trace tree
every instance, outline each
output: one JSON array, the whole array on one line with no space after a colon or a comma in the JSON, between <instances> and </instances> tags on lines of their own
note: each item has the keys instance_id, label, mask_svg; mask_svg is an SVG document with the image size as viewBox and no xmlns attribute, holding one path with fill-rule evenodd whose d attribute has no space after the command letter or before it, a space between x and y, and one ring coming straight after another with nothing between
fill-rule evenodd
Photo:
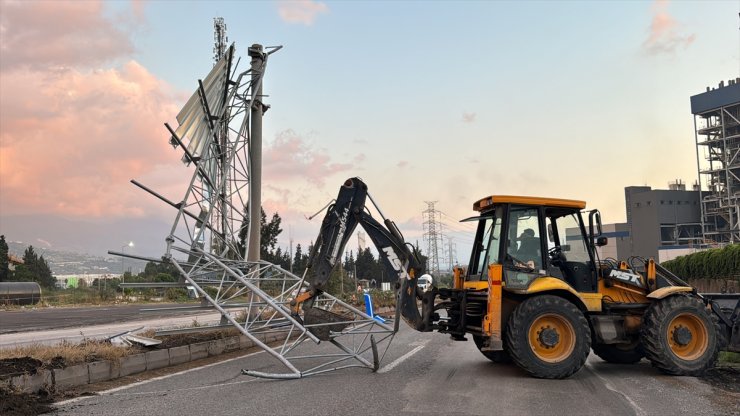
<instances>
[{"instance_id":1,"label":"tree","mask_svg":"<svg viewBox=\"0 0 740 416\"><path fill-rule=\"evenodd\" d=\"M278 236L283 231L280 227L281 222L281 218L278 213L274 213L269 223L267 221L267 217L265 211L261 207L260 249L260 257L267 260L274 251ZM240 228L238 247L241 254L243 255L246 248L247 242L249 225L248 208L245 206L244 219Z\"/></svg>"},{"instance_id":2,"label":"tree","mask_svg":"<svg viewBox=\"0 0 740 416\"><path fill-rule=\"evenodd\" d=\"M24 264L18 266L13 280L22 281L34 281L45 287L51 288L55 286L56 280L53 276L50 268L47 262L42 255L39 257L32 247L34 246L29 246L24 253L23 260Z\"/></svg>"},{"instance_id":3,"label":"tree","mask_svg":"<svg viewBox=\"0 0 740 416\"><path fill-rule=\"evenodd\" d=\"M11 280L11 272L9 268L9 248L5 240L4 235L0 235L0 282L7 281Z\"/></svg>"},{"instance_id":4,"label":"tree","mask_svg":"<svg viewBox=\"0 0 740 416\"><path fill-rule=\"evenodd\" d=\"M35 252L32 245L29 245L26 249L24 253L23 258L24 264L28 265L29 266L35 265L38 260L38 256Z\"/></svg>"},{"instance_id":5,"label":"tree","mask_svg":"<svg viewBox=\"0 0 740 416\"><path fill-rule=\"evenodd\" d=\"M36 266L37 278L38 283L42 286L53 288L56 283L56 278L53 277L50 267L42 254L37 261Z\"/></svg>"},{"instance_id":6,"label":"tree","mask_svg":"<svg viewBox=\"0 0 740 416\"><path fill-rule=\"evenodd\" d=\"M351 250L347 253L345 253L345 257L344 266L345 270L346 270L351 273L354 274L355 270L355 262L354 255L352 250Z\"/></svg>"},{"instance_id":7,"label":"tree","mask_svg":"<svg viewBox=\"0 0 740 416\"><path fill-rule=\"evenodd\" d=\"M141 277L145 279L151 279L155 278L160 279L154 281L176 281L179 277L179 273L175 267L170 263L164 259L161 263L155 262L147 262L144 269L143 273L140 274ZM166 280L161 280L162 277L156 277L162 274L166 274L170 275L171 279L169 278Z\"/></svg>"},{"instance_id":8,"label":"tree","mask_svg":"<svg viewBox=\"0 0 740 416\"><path fill-rule=\"evenodd\" d=\"M369 248L368 248L358 250L358 255L355 263L357 275L357 279L377 280L375 282L381 282L383 275L383 269Z\"/></svg>"},{"instance_id":9,"label":"tree","mask_svg":"<svg viewBox=\"0 0 740 416\"><path fill-rule=\"evenodd\" d=\"M305 268L307 264L307 258L302 252L302 248L300 243L296 245L296 249L293 260L293 267L294 273L300 275Z\"/></svg>"}]
</instances>

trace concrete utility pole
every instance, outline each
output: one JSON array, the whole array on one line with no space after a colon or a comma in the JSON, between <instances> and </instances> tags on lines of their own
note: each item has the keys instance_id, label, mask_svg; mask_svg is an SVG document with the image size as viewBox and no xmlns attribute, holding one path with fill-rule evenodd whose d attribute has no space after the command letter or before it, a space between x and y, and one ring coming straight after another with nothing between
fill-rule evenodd
<instances>
[{"instance_id":1,"label":"concrete utility pole","mask_svg":"<svg viewBox=\"0 0 740 416\"><path fill-rule=\"evenodd\" d=\"M262 45L254 44L249 49L248 53L251 58L252 82L255 83L253 90L254 104L251 109L250 121L251 125L249 145L250 165L250 183L249 212L250 216L249 231L249 246L247 256L248 261L260 261L261 209L261 185L262 163L262 119L265 108L261 100L263 89L261 83L257 86L264 67L264 55Z\"/></svg>"}]
</instances>

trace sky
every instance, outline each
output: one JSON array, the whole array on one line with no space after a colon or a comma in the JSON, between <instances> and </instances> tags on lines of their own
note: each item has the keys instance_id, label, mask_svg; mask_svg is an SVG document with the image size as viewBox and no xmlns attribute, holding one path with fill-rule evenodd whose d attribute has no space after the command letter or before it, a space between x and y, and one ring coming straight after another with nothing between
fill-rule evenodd
<instances>
[{"instance_id":1,"label":"sky","mask_svg":"<svg viewBox=\"0 0 740 416\"><path fill-rule=\"evenodd\" d=\"M600 208L604 222L625 221L623 187L641 184L663 189L676 178L690 184L697 180L697 158L689 97L740 75L739 1L493 1L351 1L259 1L247 2L143 1L0 1L0 6L0 234L44 248L70 249L100 254L134 240L137 255L160 256L175 212L128 182L134 178L172 199L179 200L193 172L180 163L181 154L170 146L163 122L176 126L175 115L212 66L213 17L223 17L240 57L252 43L285 47L271 56L263 87L271 108L264 117L263 205L268 214L278 212L284 223L279 245L287 249L290 239L305 246L316 237L321 219L306 220L334 197L344 178L361 176L386 216L396 221L407 240L423 244L422 212L435 200L445 234L453 238L456 259L465 264L472 239L471 226L456 221L472 215L472 202L492 194L534 195L586 200L589 208Z\"/></svg>"}]
</instances>

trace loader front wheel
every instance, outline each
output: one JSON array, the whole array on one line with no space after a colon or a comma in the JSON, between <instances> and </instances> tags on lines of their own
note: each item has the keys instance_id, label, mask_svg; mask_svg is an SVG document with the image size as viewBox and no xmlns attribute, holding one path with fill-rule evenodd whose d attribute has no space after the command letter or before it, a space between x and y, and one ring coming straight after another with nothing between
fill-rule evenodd
<instances>
[{"instance_id":1,"label":"loader front wheel","mask_svg":"<svg viewBox=\"0 0 740 416\"><path fill-rule=\"evenodd\" d=\"M484 344L484 337L482 336L474 335L473 338L475 344L478 349L484 356L490 360L495 363L510 363L513 361L509 355L505 350L501 351L483 351L482 348Z\"/></svg>"},{"instance_id":2,"label":"loader front wheel","mask_svg":"<svg viewBox=\"0 0 740 416\"><path fill-rule=\"evenodd\" d=\"M532 376L540 378L557 379L565 378L580 370L589 354L591 343L590 328L583 313L571 302L561 297L550 295L543 295L530 298L521 303L512 313L507 324L506 339L507 350L514 362Z\"/></svg>"},{"instance_id":3,"label":"loader front wheel","mask_svg":"<svg viewBox=\"0 0 740 416\"><path fill-rule=\"evenodd\" d=\"M643 327L641 331L641 340L647 357L655 367L668 374L695 376L701 375L704 371L713 366L717 358L720 346L713 319L701 301L693 297L679 295L665 298L655 302L646 312Z\"/></svg>"},{"instance_id":4,"label":"loader front wheel","mask_svg":"<svg viewBox=\"0 0 740 416\"><path fill-rule=\"evenodd\" d=\"M633 364L639 362L645 355L639 340L636 340L631 343L625 344L594 344L592 348L595 354L606 362L618 364Z\"/></svg>"}]
</instances>

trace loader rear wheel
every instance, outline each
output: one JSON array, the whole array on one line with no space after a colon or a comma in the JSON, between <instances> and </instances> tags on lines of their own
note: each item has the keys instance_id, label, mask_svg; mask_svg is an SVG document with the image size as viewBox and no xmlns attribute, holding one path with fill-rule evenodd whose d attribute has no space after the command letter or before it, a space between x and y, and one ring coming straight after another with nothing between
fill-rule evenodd
<instances>
[{"instance_id":1,"label":"loader rear wheel","mask_svg":"<svg viewBox=\"0 0 740 416\"><path fill-rule=\"evenodd\" d=\"M475 335L474 334L473 339L475 344L478 349L484 356L490 360L495 363L510 363L513 361L509 355L505 350L501 351L483 351L482 349L484 341L484 337Z\"/></svg>"},{"instance_id":2,"label":"loader rear wheel","mask_svg":"<svg viewBox=\"0 0 740 416\"><path fill-rule=\"evenodd\" d=\"M696 376L701 375L704 371L713 366L718 356L720 340L717 335L714 321L702 302L696 298L678 295L662 299L654 303L646 312L643 327L641 331L641 340L647 357L655 367L668 374Z\"/></svg>"},{"instance_id":3,"label":"loader rear wheel","mask_svg":"<svg viewBox=\"0 0 740 416\"><path fill-rule=\"evenodd\" d=\"M521 303L512 313L507 324L506 339L507 350L514 362L532 376L540 378L559 379L567 377L578 371L583 365L589 353L591 343L590 328L583 313L572 303L561 297L550 295L543 295L530 298Z\"/></svg>"},{"instance_id":4,"label":"loader rear wheel","mask_svg":"<svg viewBox=\"0 0 740 416\"><path fill-rule=\"evenodd\" d=\"M628 344L594 344L592 348L595 354L605 361L610 363L621 364L633 364L639 362L645 355L645 354L639 340L636 340Z\"/></svg>"}]
</instances>

